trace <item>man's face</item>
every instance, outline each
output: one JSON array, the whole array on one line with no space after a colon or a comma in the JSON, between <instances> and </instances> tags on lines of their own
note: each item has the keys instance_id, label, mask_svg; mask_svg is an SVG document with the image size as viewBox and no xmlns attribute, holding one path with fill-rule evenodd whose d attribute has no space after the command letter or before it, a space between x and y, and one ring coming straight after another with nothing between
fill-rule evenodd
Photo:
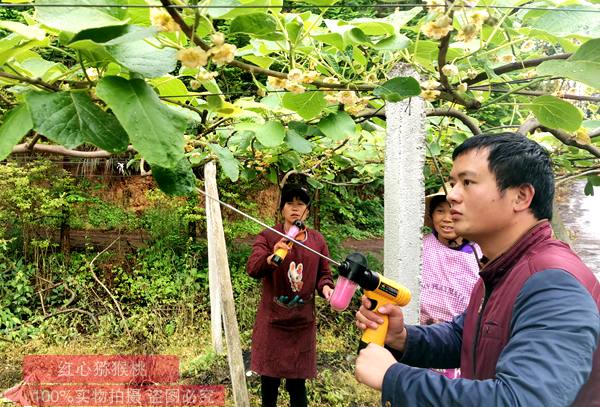
<instances>
[{"instance_id":1,"label":"man's face","mask_svg":"<svg viewBox=\"0 0 600 407\"><path fill-rule=\"evenodd\" d=\"M516 191L510 188L500 193L495 176L488 168L488 150L471 150L457 157L453 164L452 170L450 174L450 182L452 188L447 197L452 207L451 214L455 230L458 235L479 243L494 237L514 221L513 203Z\"/></svg>"}]
</instances>

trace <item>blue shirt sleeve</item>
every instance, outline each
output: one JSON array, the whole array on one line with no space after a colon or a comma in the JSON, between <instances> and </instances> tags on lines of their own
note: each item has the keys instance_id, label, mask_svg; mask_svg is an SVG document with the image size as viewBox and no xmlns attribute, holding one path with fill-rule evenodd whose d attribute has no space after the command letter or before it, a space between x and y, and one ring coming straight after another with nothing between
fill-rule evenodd
<instances>
[{"instance_id":1,"label":"blue shirt sleeve","mask_svg":"<svg viewBox=\"0 0 600 407\"><path fill-rule=\"evenodd\" d=\"M445 322L424 326L406 326L407 332L407 341L404 353L392 350L393 355L401 362L414 367L435 368L457 368L460 364L460 354L462 342L462 336L464 321L464 314L460 314L454 318L451 322Z\"/></svg>"},{"instance_id":2,"label":"blue shirt sleeve","mask_svg":"<svg viewBox=\"0 0 600 407\"><path fill-rule=\"evenodd\" d=\"M450 379L429 370L398 363L389 368L384 378L382 393L382 403L389 403L393 406L540 406L546 407L570 405L591 372L593 356L600 339L600 317L597 305L587 290L570 274L562 270L546 270L534 274L524 285L515 302L511 324L511 338L501 354L496 367L496 378L485 380ZM417 349L419 353L427 353L429 346L436 348L440 342L427 332L435 326L410 331L407 350L401 361L427 361L427 356L414 357L407 355ZM410 333L419 332L419 337L410 339Z\"/></svg>"}]
</instances>

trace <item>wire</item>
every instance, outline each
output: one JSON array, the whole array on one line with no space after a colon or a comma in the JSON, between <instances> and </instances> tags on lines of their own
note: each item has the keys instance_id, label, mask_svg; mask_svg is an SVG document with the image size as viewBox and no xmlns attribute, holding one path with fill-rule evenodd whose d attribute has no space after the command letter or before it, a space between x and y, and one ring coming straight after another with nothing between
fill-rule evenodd
<instances>
[{"instance_id":1,"label":"wire","mask_svg":"<svg viewBox=\"0 0 600 407\"><path fill-rule=\"evenodd\" d=\"M118 8L125 9L132 8L136 9L145 8L164 8L187 9L270 9L280 8L283 6L251 5L238 5L234 6L220 5L170 5L166 6L160 5L140 5L130 4L126 5L114 4L105 4L101 5L87 4L45 4L23 3L1 3L0 7L25 7L48 8ZM361 5L343 5L338 4L317 6L311 5L294 5L292 9L310 8L347 9L389 8L409 8L420 7L427 8L440 7L440 5L432 5L417 3L390 3L386 4L375 4L367 6ZM531 6L509 6L487 5L477 5L473 6L454 6L453 9L462 8L470 9L474 8L495 9L526 10L554 11L573 12L600 12L600 9L591 9L561 8L557 7L551 8Z\"/></svg>"},{"instance_id":2,"label":"wire","mask_svg":"<svg viewBox=\"0 0 600 407\"><path fill-rule=\"evenodd\" d=\"M291 241L300 246L304 248L335 265L339 267L341 263L332 259L329 257L317 251L287 235L269 226L265 223L258 219L212 196L200 188L196 188L196 191L200 193L206 197L239 214L266 228L271 231L284 238Z\"/></svg>"},{"instance_id":3,"label":"wire","mask_svg":"<svg viewBox=\"0 0 600 407\"><path fill-rule=\"evenodd\" d=\"M243 92L241 91L239 92L211 93L205 93L201 92L195 93L190 93L186 95L164 95L158 96L161 98L179 98L196 97L219 96L239 95L254 96L258 95L256 91L247 91ZM319 89L306 89L301 93L320 92L338 92L342 91L365 92L371 92L371 90L347 89L341 89L321 88ZM266 93L295 93L290 91L286 90L267 90Z\"/></svg>"}]
</instances>

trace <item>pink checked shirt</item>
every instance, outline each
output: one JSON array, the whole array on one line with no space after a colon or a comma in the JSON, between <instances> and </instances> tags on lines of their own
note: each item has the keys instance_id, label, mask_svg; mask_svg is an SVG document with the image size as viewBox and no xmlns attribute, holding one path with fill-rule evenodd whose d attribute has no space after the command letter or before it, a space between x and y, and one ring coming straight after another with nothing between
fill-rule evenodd
<instances>
[{"instance_id":1,"label":"pink checked shirt","mask_svg":"<svg viewBox=\"0 0 600 407\"><path fill-rule=\"evenodd\" d=\"M445 246L432 234L424 236L423 245L423 269L421 278L420 321L422 325L429 324L433 321L449 321L456 315L462 313L467 307L471 292L479 276L479 267L475 254L451 249ZM480 249L474 245L479 257Z\"/></svg>"},{"instance_id":2,"label":"pink checked shirt","mask_svg":"<svg viewBox=\"0 0 600 407\"><path fill-rule=\"evenodd\" d=\"M432 234L424 236L423 245L423 269L421 279L420 324L425 325L442 321L450 321L454 316L463 312L467 307L472 289L479 277L479 267L475 254L451 249L445 246ZM459 369L448 369L439 373L451 378L460 377ZM474 245L478 257L482 257L478 246Z\"/></svg>"}]
</instances>

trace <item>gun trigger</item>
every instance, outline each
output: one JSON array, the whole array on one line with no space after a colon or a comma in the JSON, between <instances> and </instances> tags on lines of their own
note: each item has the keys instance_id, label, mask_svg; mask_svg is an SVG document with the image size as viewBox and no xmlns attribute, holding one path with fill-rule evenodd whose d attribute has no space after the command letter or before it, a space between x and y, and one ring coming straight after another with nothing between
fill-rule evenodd
<instances>
[{"instance_id":1,"label":"gun trigger","mask_svg":"<svg viewBox=\"0 0 600 407\"><path fill-rule=\"evenodd\" d=\"M368 309L371 311L372 311L376 309L378 304L377 300L371 299L369 297L370 303L371 301L371 305Z\"/></svg>"}]
</instances>

